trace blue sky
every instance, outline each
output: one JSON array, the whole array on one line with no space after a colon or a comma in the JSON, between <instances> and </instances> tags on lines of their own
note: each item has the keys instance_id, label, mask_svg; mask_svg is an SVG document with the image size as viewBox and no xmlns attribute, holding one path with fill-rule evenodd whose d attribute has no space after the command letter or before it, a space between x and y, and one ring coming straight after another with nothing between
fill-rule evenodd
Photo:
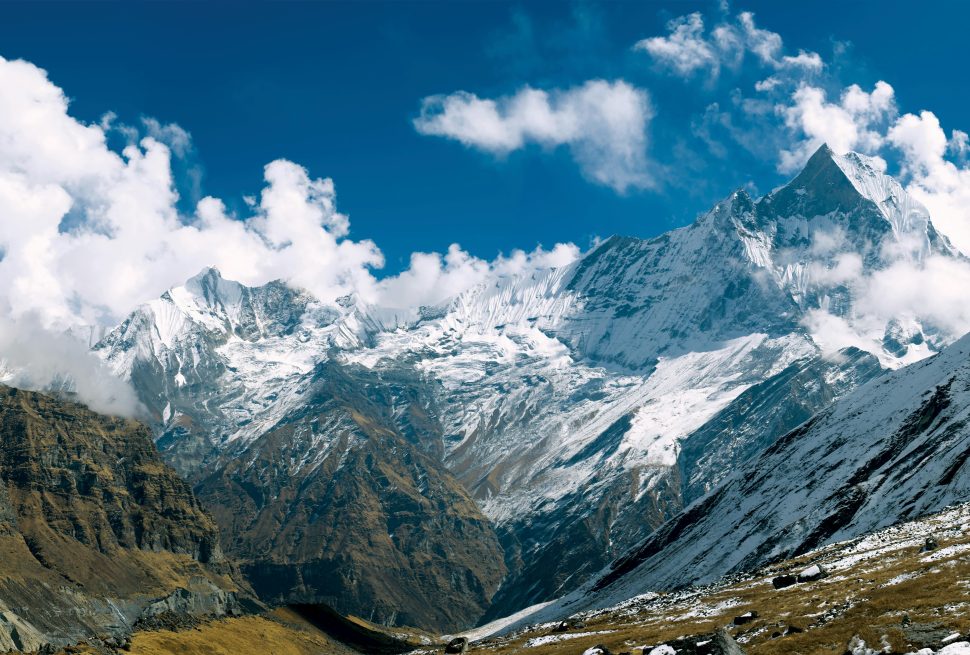
<instances>
[{"instance_id":1,"label":"blue sky","mask_svg":"<svg viewBox=\"0 0 970 655\"><path fill-rule=\"evenodd\" d=\"M713 23L721 8L708 2L574 4L564 3L286 3L193 3L5 4L0 25L0 56L24 58L46 69L71 98L74 116L92 122L109 110L131 124L146 115L183 126L193 137L192 165L204 170L200 191L221 197L232 207L260 189L263 165L283 156L335 181L341 211L350 214L353 238L374 238L386 256L389 273L404 267L411 251L443 251L455 241L475 255L490 258L500 251L570 240L585 248L592 237L618 233L649 236L686 222L735 187L752 181L763 192L785 179L772 162L733 145L726 156L716 157L691 135L691 124L711 102L723 102L734 88L748 89L764 71L722 75L716 84L680 79L656 68L646 53L631 50L639 39L664 34L667 20L699 10ZM537 88L566 88L594 78L621 79L648 91L656 114L647 131L649 157L672 172L660 187L619 193L585 179L565 148L528 147L501 157L474 151L451 140L419 135L412 125L424 96L465 90L487 98L508 95L527 84ZM968 6L961 3L923 4L918 11L903 3L748 3L730 9L754 11L759 26L781 34L787 50L817 51L829 65L829 84L857 83L866 89L882 78L894 86L899 103L910 110L931 108L945 125L967 128L968 86L962 78ZM851 44L837 62L832 54L835 42ZM183 179L183 196L195 195Z\"/></svg>"}]
</instances>

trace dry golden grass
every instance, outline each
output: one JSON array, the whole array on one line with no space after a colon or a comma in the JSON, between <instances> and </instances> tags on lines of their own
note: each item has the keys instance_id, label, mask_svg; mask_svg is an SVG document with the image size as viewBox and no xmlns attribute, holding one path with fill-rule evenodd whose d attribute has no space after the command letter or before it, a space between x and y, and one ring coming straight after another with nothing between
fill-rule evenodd
<instances>
[{"instance_id":1,"label":"dry golden grass","mask_svg":"<svg viewBox=\"0 0 970 655\"><path fill-rule=\"evenodd\" d=\"M845 554L845 546L829 547L811 555L777 565L739 582L701 590L692 597L668 595L625 611L607 612L585 619L585 628L565 632L578 636L546 644L525 646L529 640L553 633L548 625L507 637L489 639L476 643L474 650L500 654L525 652L531 655L576 654L596 644L604 644L614 652L628 652L639 655L641 646L651 646L680 637L708 633L731 623L732 618L754 609L760 616L751 623L729 629L749 655L841 655L854 634L877 646L884 635L896 652L906 652L910 645L901 625L904 616L917 623L935 623L950 631L966 634L970 627L970 532L947 525L946 537L940 538L940 550L922 553L916 540L900 538L896 546L882 551L883 543L849 566L834 570L826 579L775 590L770 579L782 572L798 571L812 563L838 562ZM784 636L787 626L794 626L805 631Z\"/></svg>"},{"instance_id":2,"label":"dry golden grass","mask_svg":"<svg viewBox=\"0 0 970 655\"><path fill-rule=\"evenodd\" d=\"M130 653L134 655L238 655L257 652L263 655L349 655L355 652L330 639L326 635L303 623L296 616L281 616L261 617L255 616L214 621L192 630L177 632L163 631L138 633L134 636Z\"/></svg>"}]
</instances>

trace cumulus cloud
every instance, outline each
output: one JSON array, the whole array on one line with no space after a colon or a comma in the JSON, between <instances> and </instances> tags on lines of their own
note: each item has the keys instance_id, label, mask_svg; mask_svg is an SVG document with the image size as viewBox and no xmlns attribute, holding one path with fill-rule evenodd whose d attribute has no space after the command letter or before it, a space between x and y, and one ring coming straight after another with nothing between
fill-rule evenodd
<instances>
[{"instance_id":1,"label":"cumulus cloud","mask_svg":"<svg viewBox=\"0 0 970 655\"><path fill-rule=\"evenodd\" d=\"M897 112L893 88L885 82L879 80L870 93L854 84L846 88L837 102L829 101L824 89L803 83L792 95L790 104L779 104L776 109L795 140L794 144L780 151L778 169L784 173L789 173L799 170L811 155L825 142L836 152L858 151L873 155L884 144L884 125Z\"/></svg>"},{"instance_id":2,"label":"cumulus cloud","mask_svg":"<svg viewBox=\"0 0 970 655\"><path fill-rule=\"evenodd\" d=\"M585 175L594 182L611 187L621 193L631 188L646 188L653 184L646 155L648 126L653 116L653 111L647 92L622 81L591 80L578 87L548 91L526 87L511 96L492 99L461 91L450 94L425 97L414 125L418 133L454 139L468 147L503 156L532 144L547 148L567 146Z\"/></svg>"},{"instance_id":3,"label":"cumulus cloud","mask_svg":"<svg viewBox=\"0 0 970 655\"><path fill-rule=\"evenodd\" d=\"M637 42L633 48L649 53L660 64L683 76L688 76L698 71L710 70L715 76L720 69L721 57L718 46L706 39L703 18L699 11L691 14L671 20L667 26L669 32L667 36L650 37Z\"/></svg>"},{"instance_id":4,"label":"cumulus cloud","mask_svg":"<svg viewBox=\"0 0 970 655\"><path fill-rule=\"evenodd\" d=\"M306 169L288 160L273 161L264 168L265 187L252 201L246 216L230 215L220 198L203 197L191 215L179 215L171 171L173 148L189 148L189 135L179 127L146 120L147 133L117 153L106 145L111 120L89 126L70 117L65 94L48 80L45 72L26 62L0 60L0 83L6 91L0 99L0 239L0 305L13 318L34 312L47 327L61 328L115 322L135 306L209 266L216 266L226 276L249 285L273 279L286 279L327 301L352 292L379 299L381 285L372 272L383 265L383 255L372 241L350 239L350 218L338 211L333 180L312 177ZM549 106L558 121L576 121L584 103L594 103L603 87L595 84L560 105ZM461 258L473 259L455 246L444 258L446 268L458 269ZM601 107L601 120L623 122L624 107ZM550 128L558 134L579 130L574 126ZM541 250L530 256L536 262L544 256Z\"/></svg>"},{"instance_id":5,"label":"cumulus cloud","mask_svg":"<svg viewBox=\"0 0 970 655\"><path fill-rule=\"evenodd\" d=\"M382 252L373 241L351 239L349 218L337 209L333 180L314 177L304 168L287 160L272 161L263 169L265 185L243 215L231 215L222 200L205 196L187 213L178 210L179 196L173 181L173 160L191 151L191 136L180 127L146 118L138 129L118 124L112 114L92 125L72 118L66 94L32 63L0 59L0 201L0 350L8 381L37 386L73 378L78 396L104 411L131 413L133 394L110 383L83 352L87 344L76 344L63 333L83 327L115 324L135 306L186 280L208 265L217 267L226 276L252 286L281 278L306 289L325 302L353 292L367 302L430 303L462 291L485 275L497 274L523 257L526 266L550 266L565 260L566 246L484 262L454 247L445 255L417 255L411 269L394 278L379 280L374 272L384 264ZM557 101L549 107L560 112L558 120L590 119L589 104L604 100L598 118L615 140L621 139L626 108L610 93L619 87L593 85L561 107ZM612 145L575 135L570 143L579 159L590 164L591 175L610 176L605 163L597 166L598 148ZM117 132L127 144L119 152L109 145L110 137Z\"/></svg>"},{"instance_id":6,"label":"cumulus cloud","mask_svg":"<svg viewBox=\"0 0 970 655\"><path fill-rule=\"evenodd\" d=\"M439 304L471 288L491 280L506 276L525 276L537 271L565 266L576 260L580 255L579 248L572 244L558 244L550 250L545 250L540 246L530 253L517 249L508 256L500 255L493 261L487 261L473 256L462 250L458 244L453 244L445 255L434 253L413 253L407 270L396 276L384 279L377 285L375 303L381 306L392 308L414 308Z\"/></svg>"},{"instance_id":7,"label":"cumulus cloud","mask_svg":"<svg viewBox=\"0 0 970 655\"><path fill-rule=\"evenodd\" d=\"M965 157L967 138L966 133L954 129L949 140L936 115L929 111L923 111L919 114L905 114L898 119L888 132L887 141L902 154L903 173L908 182L907 191L927 207L935 225L950 238L954 245L966 254L970 254L970 169L966 165ZM963 161L959 164L946 158L948 151Z\"/></svg>"},{"instance_id":8,"label":"cumulus cloud","mask_svg":"<svg viewBox=\"0 0 970 655\"><path fill-rule=\"evenodd\" d=\"M644 38L634 45L634 49L648 53L658 66L685 78L706 71L712 79L717 78L724 66L737 70L749 53L760 64L776 71L792 70L804 73L816 73L822 70L824 62L817 53L800 50L794 55L784 55L783 41L779 34L757 27L752 12L740 12L733 21L722 21L707 33L702 13L697 12L673 19L667 25L668 35Z\"/></svg>"},{"instance_id":9,"label":"cumulus cloud","mask_svg":"<svg viewBox=\"0 0 970 655\"><path fill-rule=\"evenodd\" d=\"M879 354L888 330L907 337L917 337L917 344L929 339L937 348L970 331L970 305L967 301L967 291L970 287L970 265L966 261L940 255L932 255L919 259L901 257L876 270L865 273L857 256L846 255L830 273L817 278L818 282L841 285L852 291L854 306L852 315L835 315L823 307L807 313L804 323L820 346L828 352L851 346Z\"/></svg>"}]
</instances>

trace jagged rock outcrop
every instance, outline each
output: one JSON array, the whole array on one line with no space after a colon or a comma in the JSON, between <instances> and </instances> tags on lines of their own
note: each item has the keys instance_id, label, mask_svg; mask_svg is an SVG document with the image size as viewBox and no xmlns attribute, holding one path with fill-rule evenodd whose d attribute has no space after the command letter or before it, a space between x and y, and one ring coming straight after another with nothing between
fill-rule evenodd
<instances>
[{"instance_id":1,"label":"jagged rock outcrop","mask_svg":"<svg viewBox=\"0 0 970 655\"><path fill-rule=\"evenodd\" d=\"M179 589L196 600L196 612L219 615L223 608L206 600L238 590L220 548L216 528L185 482L159 458L147 427L132 420L101 416L75 403L0 385L0 647L32 651L47 643L62 645L98 634L127 634L150 603Z\"/></svg>"}]
</instances>

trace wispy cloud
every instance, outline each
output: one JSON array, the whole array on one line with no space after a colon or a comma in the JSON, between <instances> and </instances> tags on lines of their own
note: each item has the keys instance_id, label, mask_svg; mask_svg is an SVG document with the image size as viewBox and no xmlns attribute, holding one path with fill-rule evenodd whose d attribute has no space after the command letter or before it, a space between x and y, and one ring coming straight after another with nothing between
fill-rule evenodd
<instances>
[{"instance_id":1,"label":"wispy cloud","mask_svg":"<svg viewBox=\"0 0 970 655\"><path fill-rule=\"evenodd\" d=\"M795 70L805 73L817 73L823 68L823 60L817 53L801 50L796 54L784 54L783 41L779 34L757 27L752 12L741 12L731 21L722 21L708 31L701 13L696 12L668 21L668 35L644 38L634 45L634 49L648 53L658 66L685 78L704 71L712 78L717 78L724 66L735 70L742 65L747 55L752 55L759 64L775 70Z\"/></svg>"}]
</instances>

